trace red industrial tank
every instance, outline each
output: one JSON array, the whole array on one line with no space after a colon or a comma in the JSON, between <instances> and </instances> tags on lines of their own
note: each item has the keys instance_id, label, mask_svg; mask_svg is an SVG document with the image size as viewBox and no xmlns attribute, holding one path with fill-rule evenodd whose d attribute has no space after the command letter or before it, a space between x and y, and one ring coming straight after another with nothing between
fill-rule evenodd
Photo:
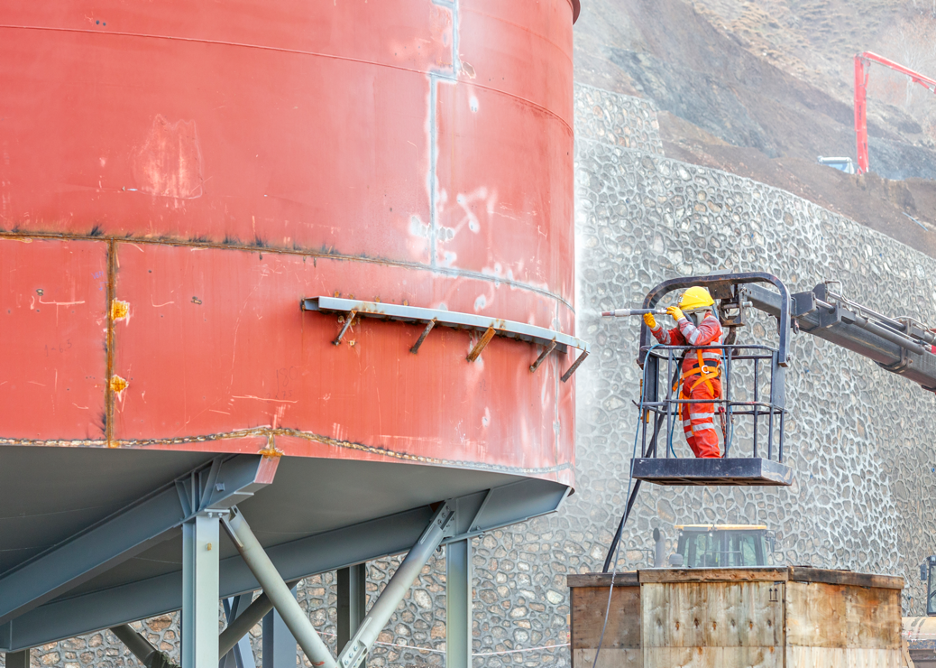
<instances>
[{"instance_id":1,"label":"red industrial tank","mask_svg":"<svg viewBox=\"0 0 936 668\"><path fill-rule=\"evenodd\" d=\"M574 383L560 380L586 348L574 338L572 30L578 0L396 0L144 2L78 0L11 4L0 9L0 446L0 503L19 520L0 524L1 575L224 452L282 457L274 483L242 505L267 548L459 496L487 493L486 521L469 522L462 535L554 508L572 484ZM0 623L31 619L50 606L179 572L158 559L179 549L180 537L168 534L159 545L0 617ZM5 643L8 650L179 607L167 598L129 604L110 617L80 614ZM357 556L368 559L398 549L377 543ZM295 576L341 564L296 565ZM247 589L243 581L226 585L223 567L221 594ZM67 522L54 513L75 511Z\"/></svg>"}]
</instances>

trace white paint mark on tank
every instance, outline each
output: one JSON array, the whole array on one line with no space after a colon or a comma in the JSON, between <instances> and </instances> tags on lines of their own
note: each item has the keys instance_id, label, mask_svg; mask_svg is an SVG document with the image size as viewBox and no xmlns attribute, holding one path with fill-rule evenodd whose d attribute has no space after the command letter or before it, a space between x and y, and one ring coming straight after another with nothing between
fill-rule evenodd
<instances>
[{"instance_id":1,"label":"white paint mark on tank","mask_svg":"<svg viewBox=\"0 0 936 668\"><path fill-rule=\"evenodd\" d=\"M484 415L482 418L482 425L483 427L487 427L490 423L490 411L488 407L485 407Z\"/></svg>"},{"instance_id":2,"label":"white paint mark on tank","mask_svg":"<svg viewBox=\"0 0 936 668\"><path fill-rule=\"evenodd\" d=\"M485 295L481 295L477 297L474 303L474 310L477 312L481 310L486 306L487 301Z\"/></svg>"},{"instance_id":3,"label":"white paint mark on tank","mask_svg":"<svg viewBox=\"0 0 936 668\"><path fill-rule=\"evenodd\" d=\"M469 101L469 106L471 111L475 113L479 111L479 103L477 98L473 94Z\"/></svg>"},{"instance_id":4,"label":"white paint mark on tank","mask_svg":"<svg viewBox=\"0 0 936 668\"><path fill-rule=\"evenodd\" d=\"M414 215L410 217L409 232L411 235L423 238L427 238L429 236L430 226L422 221L418 216Z\"/></svg>"},{"instance_id":5,"label":"white paint mark on tank","mask_svg":"<svg viewBox=\"0 0 936 668\"><path fill-rule=\"evenodd\" d=\"M194 120L182 120L171 122L161 115L156 115L144 143L135 156L133 167L134 176L140 190L152 195L175 199L196 199L203 195L202 157L200 145Z\"/></svg>"}]
</instances>

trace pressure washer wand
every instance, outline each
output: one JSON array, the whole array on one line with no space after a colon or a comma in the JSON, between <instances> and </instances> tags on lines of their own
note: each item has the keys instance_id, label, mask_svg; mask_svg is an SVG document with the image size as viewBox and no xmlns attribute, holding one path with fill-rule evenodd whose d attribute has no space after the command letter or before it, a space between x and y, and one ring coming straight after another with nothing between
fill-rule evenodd
<instances>
[{"instance_id":1,"label":"pressure washer wand","mask_svg":"<svg viewBox=\"0 0 936 668\"><path fill-rule=\"evenodd\" d=\"M656 309L619 309L611 311L605 311L600 314L604 317L615 317L640 316L647 314L662 315L667 315L667 310L658 308Z\"/></svg>"}]
</instances>

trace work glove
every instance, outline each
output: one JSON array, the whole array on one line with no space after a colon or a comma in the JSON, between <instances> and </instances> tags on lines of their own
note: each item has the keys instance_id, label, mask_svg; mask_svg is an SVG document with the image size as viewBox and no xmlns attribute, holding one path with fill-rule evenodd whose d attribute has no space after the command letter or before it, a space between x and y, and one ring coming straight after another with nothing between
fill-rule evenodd
<instances>
[{"instance_id":1,"label":"work glove","mask_svg":"<svg viewBox=\"0 0 936 668\"><path fill-rule=\"evenodd\" d=\"M681 319L685 317L683 311L677 306L671 306L666 309L668 315L674 318L677 322Z\"/></svg>"},{"instance_id":2,"label":"work glove","mask_svg":"<svg viewBox=\"0 0 936 668\"><path fill-rule=\"evenodd\" d=\"M647 313L643 315L643 319L646 325L651 329L656 329L657 325L656 321L652 313Z\"/></svg>"}]
</instances>

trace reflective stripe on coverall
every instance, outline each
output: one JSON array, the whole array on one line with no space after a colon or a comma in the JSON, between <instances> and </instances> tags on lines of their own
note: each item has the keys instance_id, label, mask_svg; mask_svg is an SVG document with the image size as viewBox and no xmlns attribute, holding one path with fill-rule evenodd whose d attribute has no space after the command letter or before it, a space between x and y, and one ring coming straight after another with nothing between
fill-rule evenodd
<instances>
[{"instance_id":1,"label":"reflective stripe on coverall","mask_svg":"<svg viewBox=\"0 0 936 668\"><path fill-rule=\"evenodd\" d=\"M715 426L715 405L711 403L680 404L680 414L686 439L695 456L699 458L720 458L719 440ZM721 397L721 382L719 378L704 379L699 369L700 363L710 368L719 364L722 356L720 349L687 350L682 366L683 376L680 399L709 400ZM697 328L688 318L681 318L674 329L665 330L660 326L650 331L662 345L683 345L704 346L708 344L722 344L723 332L718 319L709 311Z\"/></svg>"}]
</instances>

